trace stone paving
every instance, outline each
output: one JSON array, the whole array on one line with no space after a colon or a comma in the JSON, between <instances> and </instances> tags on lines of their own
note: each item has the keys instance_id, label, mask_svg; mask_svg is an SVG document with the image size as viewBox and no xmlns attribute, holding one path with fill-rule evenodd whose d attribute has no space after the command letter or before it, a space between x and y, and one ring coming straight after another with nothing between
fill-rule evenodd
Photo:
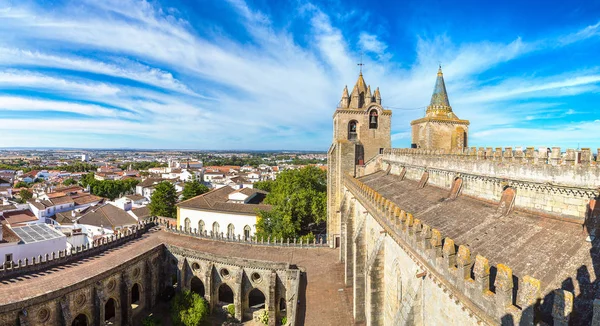
<instances>
[{"instance_id":1,"label":"stone paving","mask_svg":"<svg viewBox=\"0 0 600 326\"><path fill-rule=\"evenodd\" d=\"M242 244L216 242L157 230L145 234L140 238L96 256L71 264L50 269L46 271L12 279L5 280L0 283L0 307L35 297L64 288L110 270L152 249L167 243L172 245L228 257L236 257L294 264L306 271L305 293L299 297L298 316L298 325L352 325L352 288L346 288L343 282L343 264L339 262L338 251L327 248L294 248L255 246Z\"/></svg>"}]
</instances>

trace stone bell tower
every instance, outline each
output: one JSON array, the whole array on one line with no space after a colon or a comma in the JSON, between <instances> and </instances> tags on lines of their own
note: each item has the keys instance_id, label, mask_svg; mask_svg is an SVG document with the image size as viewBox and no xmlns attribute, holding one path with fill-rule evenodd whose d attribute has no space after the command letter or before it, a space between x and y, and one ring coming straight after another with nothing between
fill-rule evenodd
<instances>
[{"instance_id":1,"label":"stone bell tower","mask_svg":"<svg viewBox=\"0 0 600 326\"><path fill-rule=\"evenodd\" d=\"M328 217L327 221L328 239L329 246L335 246L341 231L339 207L341 200L342 179L344 174L349 173L354 176L363 175L365 163L380 153L382 149L391 147L391 111L383 109L381 105L381 95L378 87L372 94L370 85L366 84L361 72L350 94L347 87L344 88L341 100L333 116L333 141L328 153Z\"/></svg>"},{"instance_id":2,"label":"stone bell tower","mask_svg":"<svg viewBox=\"0 0 600 326\"><path fill-rule=\"evenodd\" d=\"M468 146L468 132L469 120L460 120L452 110L449 102L442 71L440 66L437 74L437 78L430 104L427 108L425 117L411 122L412 130L412 148L435 149L442 149L451 152L457 150L462 150Z\"/></svg>"}]
</instances>

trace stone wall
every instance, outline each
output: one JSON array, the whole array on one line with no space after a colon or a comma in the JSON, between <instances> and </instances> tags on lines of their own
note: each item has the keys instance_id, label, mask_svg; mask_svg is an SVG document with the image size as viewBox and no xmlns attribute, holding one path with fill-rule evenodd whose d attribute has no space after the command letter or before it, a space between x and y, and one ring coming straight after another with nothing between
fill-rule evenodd
<instances>
[{"instance_id":1,"label":"stone wall","mask_svg":"<svg viewBox=\"0 0 600 326\"><path fill-rule=\"evenodd\" d=\"M468 143L468 130L468 122L464 121L463 122L455 121L441 121L431 120L433 121L423 119L427 121L412 124L412 143L423 149L442 149L448 151L458 148L463 148L465 143Z\"/></svg>"},{"instance_id":2,"label":"stone wall","mask_svg":"<svg viewBox=\"0 0 600 326\"><path fill-rule=\"evenodd\" d=\"M378 157L381 149L391 147L391 119L392 111L384 109L376 103L370 103L367 108L355 109L345 109L339 108L335 111L333 119L334 128L333 133L333 142L328 152L328 197L327 216L328 243L334 248L336 239L340 236L341 224L339 215L340 197L340 190L342 186L342 176L347 173L358 176L368 173L364 165ZM378 125L376 129L369 129L369 113L372 109L378 111ZM348 139L348 126L350 121L357 121L356 139ZM363 164L357 164L356 155L356 145L361 145L364 151Z\"/></svg>"},{"instance_id":3,"label":"stone wall","mask_svg":"<svg viewBox=\"0 0 600 326\"><path fill-rule=\"evenodd\" d=\"M0 307L0 326L17 325L71 325L75 319L83 319L86 325L103 325L106 314L111 315L114 302L114 315L111 321L112 325L133 325L134 318L140 313L152 308L156 303L160 294L173 288L172 279L176 280L178 291L185 290L200 291L193 284L201 284L205 291L201 294L206 298L213 312L219 310L218 293L221 284L228 284L234 295L233 302L236 308L235 317L239 320L252 320L252 312L249 305L249 293L256 288L265 296L265 306L269 316L269 326L280 325L282 317L287 317L287 325L296 325L297 305L302 281L300 268L288 264L239 258L223 257L166 244L161 244L144 251L117 267L98 274L85 275L73 280L72 285L34 297L22 297L18 300ZM152 219L129 234L95 244L93 248L82 248L53 259L38 261L33 264L17 266L1 271L5 277L28 277L33 272L43 271L84 259L93 258L93 254L100 254L108 249L127 244L158 223L159 219ZM321 243L280 242L259 242L255 240L244 242L252 246L275 246L314 248L325 246ZM202 235L165 226L167 231L194 238ZM241 239L223 239L215 236L212 240L223 241L223 245ZM132 302L138 296L138 301Z\"/></svg>"},{"instance_id":4,"label":"stone wall","mask_svg":"<svg viewBox=\"0 0 600 326\"><path fill-rule=\"evenodd\" d=\"M82 276L82 281L75 281L72 286L32 298L24 298L20 301L7 305L0 306L0 325L65 325L71 325L74 319L79 317L85 319L88 325L99 323L104 320L106 304L112 299L115 304L115 313L113 325L132 325L132 320L136 314L143 310L154 306L159 290L159 266L163 252L163 248L157 247L144 253L113 270L89 277ZM132 290L135 285L139 290L139 301L133 310L132 303Z\"/></svg>"},{"instance_id":5,"label":"stone wall","mask_svg":"<svg viewBox=\"0 0 600 326\"><path fill-rule=\"evenodd\" d=\"M548 158L546 150L523 152L510 149L493 151L481 148L477 150L473 149L457 154L445 154L439 151L432 151L413 149L386 149L381 158L393 174L400 174L404 168L408 179L419 180L425 171L429 173L428 183L440 187L449 189L456 178L462 178L462 194L490 201L499 201L503 190L509 187L515 189L516 193L514 204L516 208L563 218L582 223L589 214L589 200L599 197L598 187L600 183L600 168L591 159L591 153L587 152L585 160L580 153L577 161L570 160L576 156L574 151L568 150L566 154L561 156L559 148L555 148Z\"/></svg>"},{"instance_id":6,"label":"stone wall","mask_svg":"<svg viewBox=\"0 0 600 326\"><path fill-rule=\"evenodd\" d=\"M234 295L235 316L239 321L252 320L252 314L248 303L250 291L257 289L265 296L265 307L269 315L269 325L275 326L286 315L289 325L295 325L298 291L300 279L300 270L285 263L277 263L229 257L220 257L209 254L167 245L167 264L164 268L168 280L172 275L176 275L179 290L194 290L191 285L193 277L200 281L203 286L204 294L213 312L220 308L219 299L219 289L223 283L230 287ZM282 311L281 307L285 307L285 311Z\"/></svg>"},{"instance_id":7,"label":"stone wall","mask_svg":"<svg viewBox=\"0 0 600 326\"><path fill-rule=\"evenodd\" d=\"M470 325L480 322L492 324L506 313L505 309L496 310L496 301L501 300L512 300L512 289L508 284L503 289L510 287L511 291L500 291L503 282L512 282L512 277L499 275L496 279L496 293L489 291L489 268L484 257L473 258L466 247L460 245L457 251L451 238L443 239L437 230L432 230L397 207L354 178L346 177L347 208L352 204L352 209L343 210L342 221L358 221L352 223L353 241L352 264L364 264L365 278L357 274L361 268L354 268L353 280L355 295L354 310L359 322L361 315L368 325L437 325L441 324ZM470 267L474 259L476 263L475 279L471 278ZM350 265L346 257L346 266Z\"/></svg>"},{"instance_id":8,"label":"stone wall","mask_svg":"<svg viewBox=\"0 0 600 326\"><path fill-rule=\"evenodd\" d=\"M480 255L472 256L468 246L459 244L417 219L366 185L348 174L344 181L344 199L340 208L342 221L346 227L343 236L342 248L346 271L346 282L354 285L354 313L357 321L366 321L367 325L473 325L478 324L533 325L540 312L532 308L541 297L539 281L527 275L520 277L520 284L515 284L511 268L501 264L491 266L486 258ZM573 293L563 290L555 290L553 296L552 317L555 325L568 325L573 306ZM600 323L600 299L594 300L593 325Z\"/></svg>"}]
</instances>

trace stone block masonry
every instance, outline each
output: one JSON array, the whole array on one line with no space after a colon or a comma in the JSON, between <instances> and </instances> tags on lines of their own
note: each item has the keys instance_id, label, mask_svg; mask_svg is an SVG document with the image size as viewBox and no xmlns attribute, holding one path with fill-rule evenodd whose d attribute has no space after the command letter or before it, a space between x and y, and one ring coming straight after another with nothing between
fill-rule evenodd
<instances>
[{"instance_id":1,"label":"stone block masonry","mask_svg":"<svg viewBox=\"0 0 600 326\"><path fill-rule=\"evenodd\" d=\"M459 153L446 153L439 151L412 149L385 149L382 158L384 163L390 165L392 171L406 170L406 176L410 179L420 180L424 172L429 173L429 184L449 189L456 178L462 178L461 194L491 201L499 201L504 188L511 187L516 191L514 206L516 208L566 219L582 224L589 213L590 200L599 196L598 185L600 185L600 167L591 159L586 160L570 161L568 155L560 156L560 148L555 148L547 160L547 152L543 150L524 153L507 148L506 150L486 151L482 148L478 150L473 148Z\"/></svg>"}]
</instances>

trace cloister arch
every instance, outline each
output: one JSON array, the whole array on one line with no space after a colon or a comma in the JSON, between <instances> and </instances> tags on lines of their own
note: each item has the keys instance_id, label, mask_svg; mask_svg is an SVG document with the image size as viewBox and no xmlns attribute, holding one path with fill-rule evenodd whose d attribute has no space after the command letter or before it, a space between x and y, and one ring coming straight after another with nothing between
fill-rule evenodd
<instances>
[{"instance_id":1,"label":"cloister arch","mask_svg":"<svg viewBox=\"0 0 600 326\"><path fill-rule=\"evenodd\" d=\"M203 297L205 296L205 290L204 283L196 276L195 276L191 279L190 288L191 291L196 293Z\"/></svg>"},{"instance_id":2,"label":"cloister arch","mask_svg":"<svg viewBox=\"0 0 600 326\"><path fill-rule=\"evenodd\" d=\"M132 288L131 291L131 309L134 310L139 307L140 303L141 295L140 285L137 283L135 283Z\"/></svg>"},{"instance_id":3,"label":"cloister arch","mask_svg":"<svg viewBox=\"0 0 600 326\"><path fill-rule=\"evenodd\" d=\"M220 303L229 304L234 303L234 294L232 289L225 283L223 283L219 286L218 291L218 300Z\"/></svg>"},{"instance_id":4,"label":"cloister arch","mask_svg":"<svg viewBox=\"0 0 600 326\"><path fill-rule=\"evenodd\" d=\"M104 315L104 322L107 323L113 323L116 321L117 313L117 305L115 299L111 298L109 298L105 304Z\"/></svg>"},{"instance_id":5,"label":"cloister arch","mask_svg":"<svg viewBox=\"0 0 600 326\"><path fill-rule=\"evenodd\" d=\"M78 314L73 320L71 324L71 326L88 326L88 319L86 315L84 314Z\"/></svg>"},{"instance_id":6,"label":"cloister arch","mask_svg":"<svg viewBox=\"0 0 600 326\"><path fill-rule=\"evenodd\" d=\"M247 305L244 306L244 310L243 319L246 320L252 319L253 312L265 308L266 303L266 299L264 294L259 288L255 288L248 292L247 299Z\"/></svg>"}]
</instances>

